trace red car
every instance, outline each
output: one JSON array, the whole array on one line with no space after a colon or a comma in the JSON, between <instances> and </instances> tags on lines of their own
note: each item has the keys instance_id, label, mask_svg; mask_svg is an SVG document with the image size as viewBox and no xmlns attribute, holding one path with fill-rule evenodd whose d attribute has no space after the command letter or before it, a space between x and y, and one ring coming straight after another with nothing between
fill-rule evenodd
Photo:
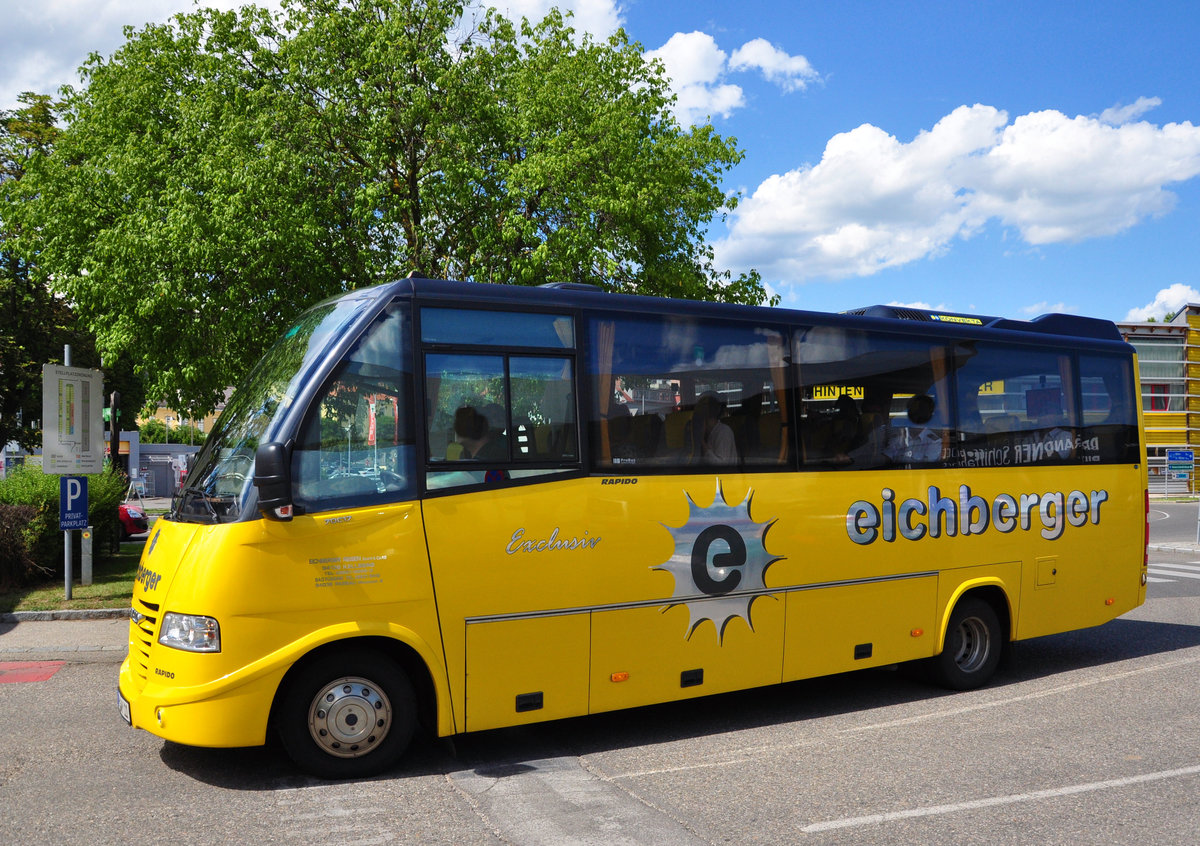
<instances>
[{"instance_id":1,"label":"red car","mask_svg":"<svg viewBox=\"0 0 1200 846\"><path fill-rule=\"evenodd\" d=\"M118 509L119 535L121 542L134 535L144 534L148 531L148 521L145 511L137 506L125 504L119 504Z\"/></svg>"}]
</instances>

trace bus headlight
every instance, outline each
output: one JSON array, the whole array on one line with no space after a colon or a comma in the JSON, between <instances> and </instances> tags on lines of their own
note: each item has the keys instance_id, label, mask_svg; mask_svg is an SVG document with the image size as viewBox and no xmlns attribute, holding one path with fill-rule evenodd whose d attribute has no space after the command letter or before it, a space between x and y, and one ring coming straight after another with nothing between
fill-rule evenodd
<instances>
[{"instance_id":1,"label":"bus headlight","mask_svg":"<svg viewBox=\"0 0 1200 846\"><path fill-rule=\"evenodd\" d=\"M168 612L164 615L158 642L163 645L186 651L211 653L220 651L220 631L218 621L211 617Z\"/></svg>"}]
</instances>

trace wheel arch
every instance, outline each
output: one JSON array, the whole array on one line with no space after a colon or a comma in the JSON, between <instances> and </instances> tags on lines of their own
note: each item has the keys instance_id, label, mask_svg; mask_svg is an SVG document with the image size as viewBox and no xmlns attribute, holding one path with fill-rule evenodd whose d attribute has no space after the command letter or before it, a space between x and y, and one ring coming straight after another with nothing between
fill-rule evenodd
<instances>
[{"instance_id":1,"label":"wheel arch","mask_svg":"<svg viewBox=\"0 0 1200 846\"><path fill-rule=\"evenodd\" d=\"M997 578L986 578L965 582L955 590L941 612L936 653L940 653L944 648L950 620L956 606L965 598L972 597L978 598L988 603L996 614L1002 631L1006 634L1003 644L1004 648L1015 638L1014 623L1015 617L1011 604L1011 600L1003 582Z\"/></svg>"}]
</instances>

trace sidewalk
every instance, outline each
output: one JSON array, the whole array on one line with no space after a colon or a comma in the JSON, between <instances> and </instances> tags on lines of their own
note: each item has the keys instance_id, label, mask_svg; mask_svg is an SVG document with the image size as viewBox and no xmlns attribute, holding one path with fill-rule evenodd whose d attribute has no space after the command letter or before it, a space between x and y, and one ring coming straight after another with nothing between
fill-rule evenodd
<instances>
[{"instance_id":1,"label":"sidewalk","mask_svg":"<svg viewBox=\"0 0 1200 846\"><path fill-rule=\"evenodd\" d=\"M0 615L0 662L16 662L62 660L74 663L121 663L128 649L129 618L127 609L103 611L31 612Z\"/></svg>"}]
</instances>

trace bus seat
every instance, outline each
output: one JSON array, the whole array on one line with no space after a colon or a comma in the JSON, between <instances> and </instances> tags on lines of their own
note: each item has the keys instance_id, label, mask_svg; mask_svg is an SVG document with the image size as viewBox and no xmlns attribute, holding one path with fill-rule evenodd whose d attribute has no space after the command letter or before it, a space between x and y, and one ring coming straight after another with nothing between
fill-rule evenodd
<instances>
[{"instance_id":1,"label":"bus seat","mask_svg":"<svg viewBox=\"0 0 1200 846\"><path fill-rule=\"evenodd\" d=\"M653 457L656 451L661 427L661 419L655 414L639 415L631 417L629 435L627 443L636 457L643 458Z\"/></svg>"},{"instance_id":2,"label":"bus seat","mask_svg":"<svg viewBox=\"0 0 1200 846\"><path fill-rule=\"evenodd\" d=\"M666 444L671 449L683 449L686 444L686 434L687 424L690 423L693 411L690 409L671 412L665 419L665 428Z\"/></svg>"},{"instance_id":3,"label":"bus seat","mask_svg":"<svg viewBox=\"0 0 1200 846\"><path fill-rule=\"evenodd\" d=\"M780 412L776 411L760 415L758 419L759 439L760 446L770 448L773 453L777 452L782 440L782 421Z\"/></svg>"}]
</instances>

